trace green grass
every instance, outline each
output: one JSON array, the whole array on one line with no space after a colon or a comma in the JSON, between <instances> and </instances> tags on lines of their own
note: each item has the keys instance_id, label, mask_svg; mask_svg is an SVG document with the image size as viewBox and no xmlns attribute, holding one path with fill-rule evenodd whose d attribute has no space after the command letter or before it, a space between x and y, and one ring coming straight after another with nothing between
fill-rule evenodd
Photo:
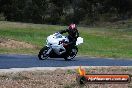
<instances>
[{"instance_id":1,"label":"green grass","mask_svg":"<svg viewBox=\"0 0 132 88\"><path fill-rule=\"evenodd\" d=\"M85 39L84 38L85 43L81 46L80 47L82 51L83 54L92 56L107 57L121 58L126 57L130 57L131 59L132 55L132 39L129 37L132 37L130 34L132 34L132 31L131 33L129 32L130 33L124 32L120 32L116 30L96 28L92 28L87 31L82 30L82 35ZM122 30L124 29L119 29ZM128 36L123 36L126 35Z\"/></svg>"},{"instance_id":2,"label":"green grass","mask_svg":"<svg viewBox=\"0 0 132 88\"><path fill-rule=\"evenodd\" d=\"M108 27L98 28L92 28L82 27L78 27L80 34L80 36L84 38L84 43L81 45L79 45L79 55L84 55L98 57L105 57L124 58L132 58L132 26L130 25L129 27L117 28ZM45 43L46 37L51 34L59 30L67 28L64 26L49 25L33 24L20 23L8 22L2 22L4 21L0 22L0 37L9 38L14 39L19 41L23 41L37 46L39 48L31 49L11 49L4 47L0 47L0 53L12 53L29 54L36 54L40 51L38 50L41 49Z\"/></svg>"}]
</instances>

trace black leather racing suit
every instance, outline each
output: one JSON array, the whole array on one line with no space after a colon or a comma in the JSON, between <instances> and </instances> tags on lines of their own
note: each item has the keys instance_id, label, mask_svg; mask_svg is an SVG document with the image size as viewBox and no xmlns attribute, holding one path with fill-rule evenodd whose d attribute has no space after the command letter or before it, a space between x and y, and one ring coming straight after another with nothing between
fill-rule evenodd
<instances>
[{"instance_id":1,"label":"black leather racing suit","mask_svg":"<svg viewBox=\"0 0 132 88\"><path fill-rule=\"evenodd\" d=\"M70 50L74 48L76 44L77 38L79 37L79 33L77 29L64 29L66 30L62 30L58 33L62 34L67 32L68 34L69 43L68 44L68 50L70 53Z\"/></svg>"}]
</instances>

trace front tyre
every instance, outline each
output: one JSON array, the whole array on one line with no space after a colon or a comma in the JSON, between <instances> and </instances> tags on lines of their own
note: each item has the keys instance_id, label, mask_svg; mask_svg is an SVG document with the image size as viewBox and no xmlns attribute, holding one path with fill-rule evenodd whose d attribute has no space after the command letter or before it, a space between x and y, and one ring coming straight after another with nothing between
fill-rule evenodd
<instances>
[{"instance_id":1,"label":"front tyre","mask_svg":"<svg viewBox=\"0 0 132 88\"><path fill-rule=\"evenodd\" d=\"M40 51L38 55L39 60L44 60L48 58L48 55L46 54L49 49L46 45L45 47L43 47Z\"/></svg>"}]
</instances>

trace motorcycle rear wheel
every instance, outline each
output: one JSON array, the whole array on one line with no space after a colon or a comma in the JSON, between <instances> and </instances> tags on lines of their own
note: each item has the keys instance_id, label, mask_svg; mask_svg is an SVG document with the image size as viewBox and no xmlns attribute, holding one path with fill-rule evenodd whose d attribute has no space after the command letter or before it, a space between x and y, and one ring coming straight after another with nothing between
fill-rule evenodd
<instances>
[{"instance_id":1,"label":"motorcycle rear wheel","mask_svg":"<svg viewBox=\"0 0 132 88\"><path fill-rule=\"evenodd\" d=\"M77 55L78 50L77 46L75 49L71 49L75 51L76 52L71 52L70 55L65 56L64 58L66 61L71 60L74 58L75 58L76 54Z\"/></svg>"},{"instance_id":2,"label":"motorcycle rear wheel","mask_svg":"<svg viewBox=\"0 0 132 88\"><path fill-rule=\"evenodd\" d=\"M39 60L46 60L48 57L48 55L46 54L49 48L46 46L44 47L40 50L40 51L38 55Z\"/></svg>"}]
</instances>

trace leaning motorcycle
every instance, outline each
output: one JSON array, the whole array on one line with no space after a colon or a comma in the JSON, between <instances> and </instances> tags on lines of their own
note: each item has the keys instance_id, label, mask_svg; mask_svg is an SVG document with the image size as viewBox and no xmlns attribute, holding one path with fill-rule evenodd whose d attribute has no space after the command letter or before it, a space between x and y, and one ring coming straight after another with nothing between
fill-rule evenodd
<instances>
[{"instance_id":1,"label":"leaning motorcycle","mask_svg":"<svg viewBox=\"0 0 132 88\"><path fill-rule=\"evenodd\" d=\"M38 57L40 60L44 60L48 58L64 58L66 60L72 60L77 54L78 50L77 45L81 45L79 44L83 43L83 38L79 37L77 38L76 45L74 48L70 49L70 53L68 50L68 48L69 48L67 44L69 42L69 38L68 40L67 36L63 36L63 35L59 33L55 33L47 37L46 43L47 43L39 52Z\"/></svg>"}]
</instances>

